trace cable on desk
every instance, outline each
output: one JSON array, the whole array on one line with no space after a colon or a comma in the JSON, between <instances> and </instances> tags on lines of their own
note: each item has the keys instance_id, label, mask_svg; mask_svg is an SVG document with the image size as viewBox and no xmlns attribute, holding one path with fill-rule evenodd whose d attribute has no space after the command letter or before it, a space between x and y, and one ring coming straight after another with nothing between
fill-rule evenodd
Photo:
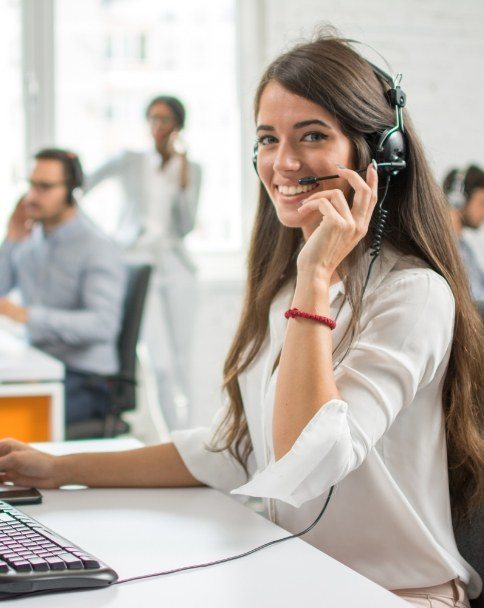
<instances>
[{"instance_id":1,"label":"cable on desk","mask_svg":"<svg viewBox=\"0 0 484 608\"><path fill-rule=\"evenodd\" d=\"M184 571L208 567L231 561L245 557L273 545L295 538L303 536L307 533L319 522L325 511L329 503L335 486L331 486L321 511L313 522L306 528L303 531L293 534L271 541L247 551L236 555L204 563L186 566L160 572L132 577L115 581L111 586L144 579L172 574Z\"/></svg>"}]
</instances>

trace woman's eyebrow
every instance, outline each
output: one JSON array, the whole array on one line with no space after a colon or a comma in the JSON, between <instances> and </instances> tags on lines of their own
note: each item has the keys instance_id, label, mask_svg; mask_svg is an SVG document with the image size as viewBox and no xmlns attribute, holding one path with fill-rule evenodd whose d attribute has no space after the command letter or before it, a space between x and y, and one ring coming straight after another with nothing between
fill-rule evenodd
<instances>
[{"instance_id":1,"label":"woman's eyebrow","mask_svg":"<svg viewBox=\"0 0 484 608\"><path fill-rule=\"evenodd\" d=\"M260 130L267 131L273 131L276 129L272 126L268 125L262 125L264 124L257 126L256 131L257 132L262 131Z\"/></svg>"},{"instance_id":2,"label":"woman's eyebrow","mask_svg":"<svg viewBox=\"0 0 484 608\"><path fill-rule=\"evenodd\" d=\"M294 129L303 128L312 125L319 125L329 129L333 128L330 125L323 121L319 119L308 119L310 120L306 120L295 123L293 126Z\"/></svg>"},{"instance_id":3,"label":"woman's eyebrow","mask_svg":"<svg viewBox=\"0 0 484 608\"><path fill-rule=\"evenodd\" d=\"M295 129L303 128L312 125L317 125L322 126L328 129L332 129L332 127L327 123L319 119L307 119L309 120L300 121L294 124L293 127ZM263 131L273 131L276 129L272 126L262 124L257 127L256 132Z\"/></svg>"}]
</instances>

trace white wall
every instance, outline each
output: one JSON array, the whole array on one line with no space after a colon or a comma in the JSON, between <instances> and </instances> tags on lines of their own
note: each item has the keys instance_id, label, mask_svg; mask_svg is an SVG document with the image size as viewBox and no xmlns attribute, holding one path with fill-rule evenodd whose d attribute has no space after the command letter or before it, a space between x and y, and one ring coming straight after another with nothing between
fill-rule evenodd
<instances>
[{"instance_id":1,"label":"white wall","mask_svg":"<svg viewBox=\"0 0 484 608\"><path fill-rule=\"evenodd\" d=\"M450 167L474 161L484 165L484 122L482 115L484 92L483 66L484 52L484 2L480 0L428 0L424 2L417 0L368 0L364 2L356 0L333 1L311 0L265 0L265 62L269 60L302 34L312 33L315 23L326 21L334 25L347 37L355 38L372 46L384 56L396 72L403 72L403 87L408 97L407 108L415 123L439 178ZM374 62L379 60L374 54L368 57ZM361 47L362 52L366 53L365 47Z\"/></svg>"},{"instance_id":2,"label":"white wall","mask_svg":"<svg viewBox=\"0 0 484 608\"><path fill-rule=\"evenodd\" d=\"M262 70L277 55L299 41L308 40L318 24L332 24L345 37L357 39L373 47L387 59L394 71L403 73L403 88L407 94L407 109L420 135L439 182L449 169L455 166L463 167L472 162L484 166L484 122L482 114L484 95L483 63L484 57L484 2L480 0L365 0L239 0L239 10L243 16L241 22L242 60L246 60L241 71L241 106L245 108L243 146L244 169L243 182L251 198L245 198L246 235L249 229L255 203L255 177L250 162L249 142L255 140L251 111L252 98ZM385 69L384 63L369 49L360 46L362 54ZM484 229L471 239L484 256Z\"/></svg>"}]
</instances>

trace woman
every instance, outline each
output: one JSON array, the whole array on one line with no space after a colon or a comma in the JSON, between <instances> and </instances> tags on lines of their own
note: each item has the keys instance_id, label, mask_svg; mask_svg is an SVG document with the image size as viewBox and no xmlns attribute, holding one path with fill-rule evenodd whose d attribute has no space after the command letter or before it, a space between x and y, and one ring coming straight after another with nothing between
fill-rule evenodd
<instances>
[{"instance_id":1,"label":"woman","mask_svg":"<svg viewBox=\"0 0 484 608\"><path fill-rule=\"evenodd\" d=\"M188 413L191 338L197 298L196 268L184 244L184 237L194 228L199 199L201 176L200 165L188 160L179 143L180 133L184 129L186 113L183 104L175 97L163 95L156 97L149 102L145 113L153 143L152 149L145 151L125 151L109 160L86 178L87 192L107 179L117 178L125 198L116 237L126 245L131 258L135 261L149 261L156 269L147 306L144 336L157 375L159 396L169 428L179 427Z\"/></svg>"},{"instance_id":2,"label":"woman","mask_svg":"<svg viewBox=\"0 0 484 608\"><path fill-rule=\"evenodd\" d=\"M394 125L394 111L384 94L388 86L344 40L322 35L317 41L299 46L274 61L262 78L255 104L258 138L257 168L262 184L250 255L246 300L239 327L225 364L226 405L211 427L173 433L173 443L117 454L90 454L52 458L11 440L1 443L0 471L17 483L51 487L70 482L104 485L173 486L205 484L234 493L266 497L271 518L290 531L300 531L316 518L331 486L338 486L323 518L304 538L319 548L387 588L419 605L419 595L431 596L437 607L440 595L455 596L456 605L466 606L466 584L472 596L479 594L480 578L457 552L452 530L445 440L451 469L450 485L455 514L465 513L482 498L482 444L478 432L479 320L471 302L451 236L445 202L432 177L412 127L406 118L407 168L391 180L385 204L389 211L385 242L363 294L373 230L370 220L379 196L378 176L371 163L373 135ZM336 174L336 179L300 187L300 178ZM295 307L313 317L293 316ZM337 318L333 333L327 317ZM365 166L363 178L354 170Z\"/></svg>"}]
</instances>

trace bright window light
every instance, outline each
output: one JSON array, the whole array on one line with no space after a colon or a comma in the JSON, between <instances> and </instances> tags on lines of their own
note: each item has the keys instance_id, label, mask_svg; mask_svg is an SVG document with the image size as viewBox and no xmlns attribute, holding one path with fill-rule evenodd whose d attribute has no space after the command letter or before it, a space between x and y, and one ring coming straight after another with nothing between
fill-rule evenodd
<instances>
[{"instance_id":1,"label":"bright window light","mask_svg":"<svg viewBox=\"0 0 484 608\"><path fill-rule=\"evenodd\" d=\"M187 107L187 124L184 136L189 157L202 165L203 179L197 227L189 238L189 247L197 251L238 251L241 243L240 198L240 131L236 84L235 0L211 0L207 3L191 0L86 0L81 2L58 0L55 5L56 93L56 145L76 150L87 172L123 149L146 149L151 144L144 118L144 108L149 99L160 94L171 94L180 98ZM116 230L120 196L117 183L105 183L86 196L83 205L98 223L112 235Z\"/></svg>"}]
</instances>

